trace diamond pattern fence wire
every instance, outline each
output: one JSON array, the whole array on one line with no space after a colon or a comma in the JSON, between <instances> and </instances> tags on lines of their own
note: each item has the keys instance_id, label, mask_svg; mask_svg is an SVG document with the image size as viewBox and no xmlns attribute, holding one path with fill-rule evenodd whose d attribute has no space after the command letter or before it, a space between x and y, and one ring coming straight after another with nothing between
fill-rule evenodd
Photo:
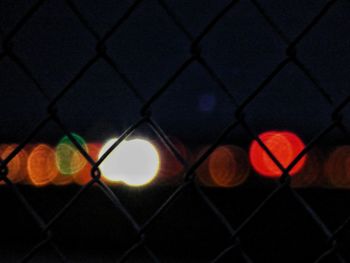
<instances>
[{"instance_id":1,"label":"diamond pattern fence wire","mask_svg":"<svg viewBox=\"0 0 350 263\"><path fill-rule=\"evenodd\" d=\"M30 262L40 250L47 246L51 247L59 260L64 262L69 261L54 240L55 233L52 228L69 210L73 209L78 199L94 185L101 189L106 197L110 199L114 206L131 225L137 238L133 243L119 258L119 262L126 262L136 251L143 251L145 257L159 263L161 259L147 241L147 236L152 230L152 226L158 222L163 214L167 214L167 208L177 201L185 191L189 191L204 201L208 209L218 220L226 230L229 237L227 244L211 262L218 262L225 261L232 251L240 253L244 262L253 262L251 257L240 244L240 234L257 215L262 212L271 200L287 189L292 195L296 202L302 206L322 234L328 246L313 262L321 262L330 258L335 262L348 262L338 248L337 236L347 227L350 217L334 231L331 231L314 210L290 185L290 177L289 173L295 164L322 138L333 130L339 129L348 136L348 132L342 121L342 111L349 104L350 96L344 97L341 103L335 104L331 96L303 62L303 58L299 56L298 46L339 1L333 0L328 1L323 7L293 39L289 38L281 29L274 19L260 4L258 0L249 0L266 22L271 31L278 36L285 45L285 53L273 69L246 99L240 101L231 94L230 90L221 78L217 75L215 70L202 54L201 43L226 15L231 10L239 7L239 1L233 0L204 25L199 34L193 35L186 27L176 12L168 5L166 0L160 0L156 2L186 38L188 42L188 56L171 75L166 76L166 80L163 84L151 97L146 99L128 77L128 73L120 70L118 63L108 54L108 40L117 32L144 1L140 0L134 1L117 21L110 28L104 35L97 32L73 0L61 1L72 11L83 27L95 41L97 50L85 59L85 63L69 82L64 86L56 96L50 96L33 74L30 67L23 62L20 55L16 54L14 38L20 34L22 29L48 1L39 0L17 21L12 29L6 34L1 30L2 51L0 55L0 60L9 59L26 75L28 79L47 100L46 117L32 130L28 134L8 157L1 161L1 179L13 190L13 194L36 222L42 233L42 240L28 250L22 262ZM255 133L245 118L245 110L259 95L264 92L267 86L286 66L291 64L295 65L312 84L309 88L324 97L333 110L329 123L308 143L304 149L287 168L283 167ZM243 128L250 137L258 142L283 173L274 189L241 224L235 225L227 219L204 192L196 180L196 170L225 138L229 134L238 127ZM138 223L121 201L116 193L102 181L99 166L111 151L136 130L142 125L147 125L152 129L176 159L186 168L181 185L171 194L145 222ZM101 60L107 63L114 72L124 83L142 105L139 109L139 120L126 129L113 146L98 161L94 161L79 143L71 134L64 122L64 116L60 116L58 112L58 103L74 87L93 65ZM49 123L55 123L71 141L92 166L91 173L91 180L85 185L49 220L45 220L35 210L17 186L8 177L8 163ZM198 63L212 80L217 84L216 88L223 91L236 109L229 125L218 134L214 143L193 163L188 163L153 117L152 105L157 101L162 99L163 94L172 88L172 84L194 63Z\"/></svg>"}]
</instances>

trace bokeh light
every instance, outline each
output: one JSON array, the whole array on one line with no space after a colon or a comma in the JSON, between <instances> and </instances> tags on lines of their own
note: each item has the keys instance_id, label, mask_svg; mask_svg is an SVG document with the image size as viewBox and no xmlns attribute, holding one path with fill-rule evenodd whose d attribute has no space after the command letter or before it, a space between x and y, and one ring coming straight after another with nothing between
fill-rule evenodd
<instances>
[{"instance_id":1,"label":"bokeh light","mask_svg":"<svg viewBox=\"0 0 350 263\"><path fill-rule=\"evenodd\" d=\"M74 182L80 185L84 185L86 184L92 179L91 174L92 165L88 162L86 164L80 172L76 173L73 177ZM87 146L89 153L90 157L96 162L98 160L98 156L101 148L101 144L95 143L88 143Z\"/></svg>"},{"instance_id":2,"label":"bokeh light","mask_svg":"<svg viewBox=\"0 0 350 263\"><path fill-rule=\"evenodd\" d=\"M8 172L7 178L11 180L12 183L17 183L22 182L25 180L26 176L26 167L28 155L26 151L23 149L7 164ZM0 149L1 150L2 150L0 154L2 160L6 159L15 149L18 145L16 144L10 144L8 145L3 145ZM1 181L0 184L4 184L4 181Z\"/></svg>"},{"instance_id":3,"label":"bokeh light","mask_svg":"<svg viewBox=\"0 0 350 263\"><path fill-rule=\"evenodd\" d=\"M248 159L246 154L243 150L238 147L234 146L225 145L219 147L209 156L208 169L213 182L216 186L225 187L232 187L237 186L243 183L246 179L249 173L249 168Z\"/></svg>"},{"instance_id":4,"label":"bokeh light","mask_svg":"<svg viewBox=\"0 0 350 263\"><path fill-rule=\"evenodd\" d=\"M198 105L199 103L199 110L203 112L212 112L216 105L216 98L214 95L210 94L204 94L199 97Z\"/></svg>"},{"instance_id":5,"label":"bokeh light","mask_svg":"<svg viewBox=\"0 0 350 263\"><path fill-rule=\"evenodd\" d=\"M128 141L124 140L111 152L101 164L100 166L103 177L112 182L123 182L131 186L139 186L144 185L152 181L157 174L160 165L158 150L149 142L142 139L134 139ZM105 144L103 146L100 152L99 158L118 140L115 138L110 140Z\"/></svg>"},{"instance_id":6,"label":"bokeh light","mask_svg":"<svg viewBox=\"0 0 350 263\"><path fill-rule=\"evenodd\" d=\"M73 183L73 175L69 175L58 173L58 175L52 180L51 184L58 186L63 186L68 185L72 183Z\"/></svg>"},{"instance_id":7,"label":"bokeh light","mask_svg":"<svg viewBox=\"0 0 350 263\"><path fill-rule=\"evenodd\" d=\"M161 176L168 182L170 182L174 183L175 181L178 182L182 181L182 177L181 176L184 171L184 167L181 163L167 148L164 144L160 144L159 151L160 149L160 160L161 158L160 172ZM177 151L178 151L182 158L183 158L187 161L189 161L190 157L190 153L186 147L179 139L175 138L170 138Z\"/></svg>"},{"instance_id":8,"label":"bokeh light","mask_svg":"<svg viewBox=\"0 0 350 263\"><path fill-rule=\"evenodd\" d=\"M323 183L319 180L322 180L321 173L322 173L322 169L320 164L324 158L323 159L323 154L317 149L313 149L308 152L306 160L304 166L297 172L292 176L291 181L291 186L297 188L314 186L318 186L322 184Z\"/></svg>"},{"instance_id":9,"label":"bokeh light","mask_svg":"<svg viewBox=\"0 0 350 263\"><path fill-rule=\"evenodd\" d=\"M54 180L58 174L58 171L55 160L55 151L49 146L45 144L39 144L32 150L28 158L27 166L28 176L32 184L36 186L43 186L48 184Z\"/></svg>"},{"instance_id":10,"label":"bokeh light","mask_svg":"<svg viewBox=\"0 0 350 263\"><path fill-rule=\"evenodd\" d=\"M198 167L196 170L196 177L201 183L202 184L206 186L213 187L217 185L213 182L213 181L209 171L208 164L209 166L209 158L206 158ZM195 150L191 163L193 163L197 161L209 148L209 146L206 146L199 149Z\"/></svg>"},{"instance_id":11,"label":"bokeh light","mask_svg":"<svg viewBox=\"0 0 350 263\"><path fill-rule=\"evenodd\" d=\"M342 188L346 188L350 187L350 145L345 145L337 148L331 153L328 159L325 164L324 168L324 172L329 181L333 186Z\"/></svg>"},{"instance_id":12,"label":"bokeh light","mask_svg":"<svg viewBox=\"0 0 350 263\"><path fill-rule=\"evenodd\" d=\"M285 131L270 131L260 134L259 137L260 139L269 150L281 164L285 169L291 163L304 148L305 146L301 139L295 134L291 132ZM279 177L282 173L278 167L257 141L253 141L250 147L249 156L250 161L255 171L261 175L268 177ZM291 170L289 174L293 175L299 171L304 165L306 160L306 156L303 156Z\"/></svg>"},{"instance_id":13,"label":"bokeh light","mask_svg":"<svg viewBox=\"0 0 350 263\"><path fill-rule=\"evenodd\" d=\"M64 175L70 175L74 174L78 172L85 166L87 161L67 136L64 136L59 142L56 148L56 161L57 167L60 173ZM86 143L83 138L73 132L72 135L77 142L80 144L87 153L88 149Z\"/></svg>"}]
</instances>

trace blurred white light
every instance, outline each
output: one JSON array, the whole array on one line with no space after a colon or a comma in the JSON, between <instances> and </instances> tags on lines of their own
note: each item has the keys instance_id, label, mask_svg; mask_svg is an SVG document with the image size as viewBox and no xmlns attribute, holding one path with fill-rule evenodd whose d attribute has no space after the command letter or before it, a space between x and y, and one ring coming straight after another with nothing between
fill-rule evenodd
<instances>
[{"instance_id":1,"label":"blurred white light","mask_svg":"<svg viewBox=\"0 0 350 263\"><path fill-rule=\"evenodd\" d=\"M148 141L141 139L134 139L128 141L124 140L113 150L101 164L100 167L103 177L110 181L115 182L121 181L131 186L142 186L152 181L157 174L159 167L159 155L156 148ZM99 154L99 159L117 140L117 138L113 138L104 144Z\"/></svg>"}]
</instances>

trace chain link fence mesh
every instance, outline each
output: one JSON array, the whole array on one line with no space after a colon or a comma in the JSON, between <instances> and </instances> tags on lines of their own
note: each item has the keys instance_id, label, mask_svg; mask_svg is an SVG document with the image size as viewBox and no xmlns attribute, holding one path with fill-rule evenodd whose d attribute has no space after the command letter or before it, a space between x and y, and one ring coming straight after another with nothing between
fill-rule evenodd
<instances>
[{"instance_id":1,"label":"chain link fence mesh","mask_svg":"<svg viewBox=\"0 0 350 263\"><path fill-rule=\"evenodd\" d=\"M1 163L1 180L13 190L13 194L34 220L41 231L42 239L31 247L20 261L29 263L45 247L50 246L58 259L66 263L68 259L54 240L55 232L51 229L67 213L73 209L79 198L93 186L97 186L112 203L114 207L129 223L137 237L123 253L117 261L126 263L137 251L143 251L143 256L154 262L162 261L147 241L147 237L159 220L165 220L162 216L167 213L169 207L176 202L186 191L202 200L210 212L226 230L228 238L226 244L210 262L220 262L229 260L232 252L239 253L243 262L254 262L249 253L241 243L240 234L271 202L287 190L293 197L294 201L302 207L322 234L327 245L314 262L323 262L331 258L331 262L347 262L339 247L337 239L350 222L350 216L335 230L331 230L315 211L291 185L290 171L302 157L306 154L325 136L335 129L339 129L348 136L348 131L342 120L344 108L349 104L350 98L349 94L339 103L335 103L333 98L303 62L298 50L300 44L327 15L340 1L329 0L294 38L288 37L261 4L255 0L249 1L272 31L285 44L285 54L270 72L244 100L238 100L202 54L201 44L207 36L232 9L239 9L239 1L231 1L218 12L203 28L199 34L194 35L188 30L178 14L171 8L165 0L158 0L157 4L171 20L187 40L188 46L188 56L155 92L149 98L145 98L129 78L127 72L122 72L117 63L108 53L108 40L119 31L134 12L146 1L138 0L133 2L116 22L103 34L97 32L73 0L62 1L80 22L84 29L95 40L96 46L95 52L85 59L85 63L55 97L50 96L33 74L31 69L16 52L14 38L20 34L22 29L38 12L46 4L47 0L40 0L35 2L7 33L0 29L2 48L0 55L0 62L6 58L11 60L27 77L47 101L46 116L18 145ZM323 97L333 109L329 124L311 139L303 150L288 167L284 168L259 138L245 118L246 109L286 67L292 63L312 84L309 88ZM281 171L282 175L273 190L240 224L234 225L211 200L196 180L196 170L225 139L237 127L243 128L252 140L256 140ZM171 153L185 169L182 182L162 203L146 221L140 223L136 220L112 189L101 180L100 165L112 150L142 125L148 126L158 137ZM90 68L101 60L108 64L114 72L142 105L139 109L139 119L124 131L108 152L96 161L91 157L71 133L70 129L64 123L65 116L59 115L59 103L67 94L88 72ZM80 188L68 202L49 220L44 219L33 207L19 188L8 177L8 165L14 157L32 141L49 123L55 123L77 148L91 166L91 180ZM196 161L190 163L176 147L163 129L154 118L152 107L156 101L162 100L163 94L167 92L182 74L194 63L200 65L204 71L216 84L216 88L222 90L235 108L235 113L230 123L218 135L216 139Z\"/></svg>"}]
</instances>

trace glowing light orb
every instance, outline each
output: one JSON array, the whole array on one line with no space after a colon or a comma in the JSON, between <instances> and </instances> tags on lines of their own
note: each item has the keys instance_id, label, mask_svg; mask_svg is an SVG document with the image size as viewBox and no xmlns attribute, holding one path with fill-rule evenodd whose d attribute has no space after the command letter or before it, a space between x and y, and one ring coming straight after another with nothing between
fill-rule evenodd
<instances>
[{"instance_id":1,"label":"glowing light orb","mask_svg":"<svg viewBox=\"0 0 350 263\"><path fill-rule=\"evenodd\" d=\"M73 177L72 175L68 175L59 173L58 174L51 182L51 184L58 186L64 186L72 183L73 181Z\"/></svg>"},{"instance_id":2,"label":"glowing light orb","mask_svg":"<svg viewBox=\"0 0 350 263\"><path fill-rule=\"evenodd\" d=\"M284 131L269 131L259 135L259 138L281 164L285 169L291 163L304 148L305 146L301 139L295 134L290 132ZM269 177L279 177L282 173L278 167L265 151L259 144L257 141L253 141L250 147L249 156L250 161L252 165L256 172L264 176ZM306 160L306 156L303 156L291 170L289 174L292 175L296 174L304 165Z\"/></svg>"},{"instance_id":3,"label":"glowing light orb","mask_svg":"<svg viewBox=\"0 0 350 263\"><path fill-rule=\"evenodd\" d=\"M91 175L91 171L92 167L90 163L88 161L87 163L82 170L75 174L73 177L74 182L80 185L84 185L88 183L92 178ZM87 149L88 147L90 157L96 162L98 159L98 155L100 151L101 147L101 145L100 144L92 143L88 143L87 145Z\"/></svg>"},{"instance_id":4,"label":"glowing light orb","mask_svg":"<svg viewBox=\"0 0 350 263\"><path fill-rule=\"evenodd\" d=\"M332 185L336 187L343 188L350 188L350 145L345 145L337 148L331 153L328 159L325 164L324 170L326 176Z\"/></svg>"},{"instance_id":5,"label":"glowing light orb","mask_svg":"<svg viewBox=\"0 0 350 263\"><path fill-rule=\"evenodd\" d=\"M64 175L71 175L76 173L80 171L86 164L86 160L70 140L68 136L64 136L59 142L56 148L56 161L57 167L60 173ZM83 138L76 134L72 133L72 135L79 144L83 147L85 151L88 151L86 144Z\"/></svg>"},{"instance_id":6,"label":"glowing light orb","mask_svg":"<svg viewBox=\"0 0 350 263\"><path fill-rule=\"evenodd\" d=\"M58 170L56 166L55 159L55 151L49 146L45 144L39 144L33 149L28 158L27 166L28 174L29 178L33 185L38 186L43 186L49 184L58 174Z\"/></svg>"},{"instance_id":7,"label":"glowing light orb","mask_svg":"<svg viewBox=\"0 0 350 263\"><path fill-rule=\"evenodd\" d=\"M235 146L220 146L209 156L208 169L213 182L216 186L225 187L233 187L242 184L246 179L248 175L249 171L249 167L247 157L245 152L241 149Z\"/></svg>"},{"instance_id":8,"label":"glowing light orb","mask_svg":"<svg viewBox=\"0 0 350 263\"><path fill-rule=\"evenodd\" d=\"M163 181L171 183L182 182L182 178L181 175L184 171L184 167L178 159L167 149L165 145L161 144L159 148L160 152L160 164L161 162L160 169L160 174L165 180ZM186 161L189 161L190 155L189 151L188 150L185 146L179 139L175 138L170 138L170 139L178 152Z\"/></svg>"},{"instance_id":9,"label":"glowing light orb","mask_svg":"<svg viewBox=\"0 0 350 263\"><path fill-rule=\"evenodd\" d=\"M215 108L216 104L216 97L214 95L208 94L203 94L205 95L201 95L198 102L199 104L199 110L205 112L210 112Z\"/></svg>"},{"instance_id":10,"label":"glowing light orb","mask_svg":"<svg viewBox=\"0 0 350 263\"><path fill-rule=\"evenodd\" d=\"M295 173L291 179L291 186L296 188L314 186L320 185L321 183L320 181L322 172L320 163L321 163L323 159L323 155L320 151L316 149L311 149L313 150L309 151L306 159L305 165L296 174Z\"/></svg>"},{"instance_id":11,"label":"glowing light orb","mask_svg":"<svg viewBox=\"0 0 350 263\"><path fill-rule=\"evenodd\" d=\"M148 141L140 139L134 139L128 141L124 140L113 150L101 164L100 167L103 177L112 182L116 182L121 181L131 186L139 186L144 185L152 181L157 174L160 162L158 153L155 147ZM99 158L118 140L115 138L108 141L102 148L99 155Z\"/></svg>"},{"instance_id":12,"label":"glowing light orb","mask_svg":"<svg viewBox=\"0 0 350 263\"><path fill-rule=\"evenodd\" d=\"M26 176L26 165L28 156L25 150L23 148L7 165L8 169L8 173L7 178L11 180L12 182L13 183L23 182ZM14 151L17 146L16 144L11 144L6 146L0 147L3 149L1 153L1 159L5 159ZM0 184L4 184L4 181L1 181Z\"/></svg>"},{"instance_id":13,"label":"glowing light orb","mask_svg":"<svg viewBox=\"0 0 350 263\"><path fill-rule=\"evenodd\" d=\"M209 161L207 157L199 166L196 170L196 177L203 185L211 187L213 187L217 185L214 183L209 171L208 164L209 166ZM194 162L197 161L209 148L209 146L205 146L205 147L196 151L195 151L193 160L190 161Z\"/></svg>"}]
</instances>

